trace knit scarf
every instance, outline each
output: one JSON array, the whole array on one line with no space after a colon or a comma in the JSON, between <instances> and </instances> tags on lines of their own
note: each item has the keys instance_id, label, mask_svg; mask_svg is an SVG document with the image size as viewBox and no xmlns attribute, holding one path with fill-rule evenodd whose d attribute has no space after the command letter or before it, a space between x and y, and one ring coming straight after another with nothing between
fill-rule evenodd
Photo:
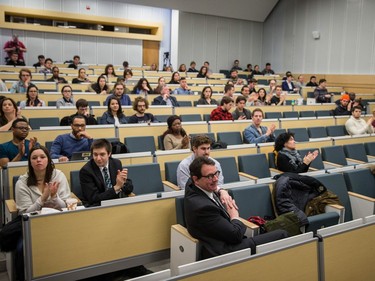
<instances>
[{"instance_id":1,"label":"knit scarf","mask_svg":"<svg viewBox=\"0 0 375 281\"><path fill-rule=\"evenodd\" d=\"M297 168L303 161L303 160L297 150L291 150L284 147L279 153L284 155L288 157L290 159L289 162L293 167Z\"/></svg>"}]
</instances>

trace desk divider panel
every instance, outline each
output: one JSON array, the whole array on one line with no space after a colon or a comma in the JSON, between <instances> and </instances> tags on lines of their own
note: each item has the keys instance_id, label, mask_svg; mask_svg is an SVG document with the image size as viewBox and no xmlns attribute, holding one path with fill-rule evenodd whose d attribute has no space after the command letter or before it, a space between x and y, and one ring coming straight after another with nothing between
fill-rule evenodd
<instances>
[{"instance_id":1,"label":"desk divider panel","mask_svg":"<svg viewBox=\"0 0 375 281\"><path fill-rule=\"evenodd\" d=\"M284 281L319 280L318 253L318 243L315 238L306 243L259 255L255 255L245 260L238 261L231 264L227 264L188 274L177 276L166 280L195 280L199 281L212 280L273 280Z\"/></svg>"},{"instance_id":2,"label":"desk divider panel","mask_svg":"<svg viewBox=\"0 0 375 281\"><path fill-rule=\"evenodd\" d=\"M66 116L69 116L76 113L77 111L78 110L74 107L68 108L61 108L57 109L56 107L39 107L35 108L28 108L22 109L22 115L28 118L52 117L57 117L61 119Z\"/></svg>"},{"instance_id":3,"label":"desk divider panel","mask_svg":"<svg viewBox=\"0 0 375 281\"><path fill-rule=\"evenodd\" d=\"M324 258L324 265L325 281L348 280L374 280L375 272L374 262L375 240L375 224L368 225L329 236L323 236Z\"/></svg>"},{"instance_id":4,"label":"desk divider panel","mask_svg":"<svg viewBox=\"0 0 375 281\"><path fill-rule=\"evenodd\" d=\"M108 272L111 263L119 263L124 268L142 264L142 260L138 260L138 264L134 264L133 257L145 256L166 251L170 248L170 226L176 223L175 210L175 198L168 198L142 202L105 207L100 207L48 215L32 216L24 221L25 233L26 265L30 265L32 279L58 274L66 274L66 281L70 274L77 274L77 271L84 270L88 267L103 267L102 273Z\"/></svg>"},{"instance_id":5,"label":"desk divider panel","mask_svg":"<svg viewBox=\"0 0 375 281\"><path fill-rule=\"evenodd\" d=\"M288 120L282 119L280 120L281 126L281 128L285 129L296 128L318 127L323 127L336 125L335 124L335 120L334 116L329 118L309 119Z\"/></svg>"},{"instance_id":6,"label":"desk divider panel","mask_svg":"<svg viewBox=\"0 0 375 281\"><path fill-rule=\"evenodd\" d=\"M341 145L352 144L363 143L374 142L375 138L375 134L370 134L372 135L366 135L360 136L360 135L348 138L334 138L334 141L335 145Z\"/></svg>"}]
</instances>

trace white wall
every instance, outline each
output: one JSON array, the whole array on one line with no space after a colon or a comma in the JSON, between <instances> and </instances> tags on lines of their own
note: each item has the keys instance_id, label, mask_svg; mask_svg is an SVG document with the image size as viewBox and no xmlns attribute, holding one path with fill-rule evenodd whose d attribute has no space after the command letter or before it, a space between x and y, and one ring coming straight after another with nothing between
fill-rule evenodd
<instances>
[{"instance_id":1,"label":"white wall","mask_svg":"<svg viewBox=\"0 0 375 281\"><path fill-rule=\"evenodd\" d=\"M352 73L365 74L375 74L375 1L371 0L281 0L264 24L263 37L263 62L269 61L276 72L284 72L289 70L295 73L317 73L348 74ZM314 40L312 36L312 31L320 31L320 40Z\"/></svg>"},{"instance_id":2,"label":"white wall","mask_svg":"<svg viewBox=\"0 0 375 281\"><path fill-rule=\"evenodd\" d=\"M180 12L179 21L178 64L184 63L189 66L190 61L194 60L197 64L197 68L203 65L206 60L210 62L210 66L213 71L217 72L221 69L230 69L235 59L239 59L241 68L245 68L247 63L258 64L261 62L262 52L262 23L211 16L196 14Z\"/></svg>"},{"instance_id":3,"label":"white wall","mask_svg":"<svg viewBox=\"0 0 375 281\"><path fill-rule=\"evenodd\" d=\"M130 65L142 65L142 40L137 40L109 38L88 36L66 35L53 33L22 31L5 29L0 29L0 45L3 46L10 38L13 33L20 34L20 40L25 44L28 49L25 59L27 64L31 65L36 62L38 54L43 54L47 57L51 57L54 61L61 62L71 59L76 54L80 55L82 61L86 63L99 64L121 64L125 60L129 61ZM162 64L163 53L170 50L170 18L171 10L167 9L157 8L127 4L114 1L95 0L0 0L0 5L4 5L37 9L44 10L50 10L88 15L102 16L126 19L147 22L161 22L163 26L163 40L160 44L160 64ZM1 57L5 56L1 47ZM88 4L90 6L90 10L85 9Z\"/></svg>"}]
</instances>

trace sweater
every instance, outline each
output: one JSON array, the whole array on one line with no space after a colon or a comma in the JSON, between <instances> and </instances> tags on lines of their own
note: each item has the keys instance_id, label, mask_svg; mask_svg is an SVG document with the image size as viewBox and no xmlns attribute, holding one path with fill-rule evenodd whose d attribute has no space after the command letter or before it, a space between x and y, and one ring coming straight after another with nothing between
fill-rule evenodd
<instances>
[{"instance_id":1,"label":"sweater","mask_svg":"<svg viewBox=\"0 0 375 281\"><path fill-rule=\"evenodd\" d=\"M65 156L69 158L70 159L71 158L73 153L75 152L86 151L90 151L90 148L93 141L93 139L89 139L85 138L79 139L75 138L71 133L67 133L67 134L60 135L56 137L52 144L50 153L52 159L57 159L61 157L61 156Z\"/></svg>"}]
</instances>

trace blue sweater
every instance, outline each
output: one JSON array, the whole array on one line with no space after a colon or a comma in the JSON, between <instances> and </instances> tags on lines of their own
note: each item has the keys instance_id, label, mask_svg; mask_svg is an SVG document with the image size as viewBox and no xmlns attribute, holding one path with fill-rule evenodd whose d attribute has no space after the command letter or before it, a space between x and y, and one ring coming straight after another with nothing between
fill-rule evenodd
<instances>
[{"instance_id":1,"label":"blue sweater","mask_svg":"<svg viewBox=\"0 0 375 281\"><path fill-rule=\"evenodd\" d=\"M83 139L77 139L70 133L66 134L65 134L57 136L55 140L53 142L51 148L50 154L52 159L57 159L62 156L66 156L70 159L72 156L73 152L88 151L90 151L90 148L93 141L93 139L81 138Z\"/></svg>"}]
</instances>

